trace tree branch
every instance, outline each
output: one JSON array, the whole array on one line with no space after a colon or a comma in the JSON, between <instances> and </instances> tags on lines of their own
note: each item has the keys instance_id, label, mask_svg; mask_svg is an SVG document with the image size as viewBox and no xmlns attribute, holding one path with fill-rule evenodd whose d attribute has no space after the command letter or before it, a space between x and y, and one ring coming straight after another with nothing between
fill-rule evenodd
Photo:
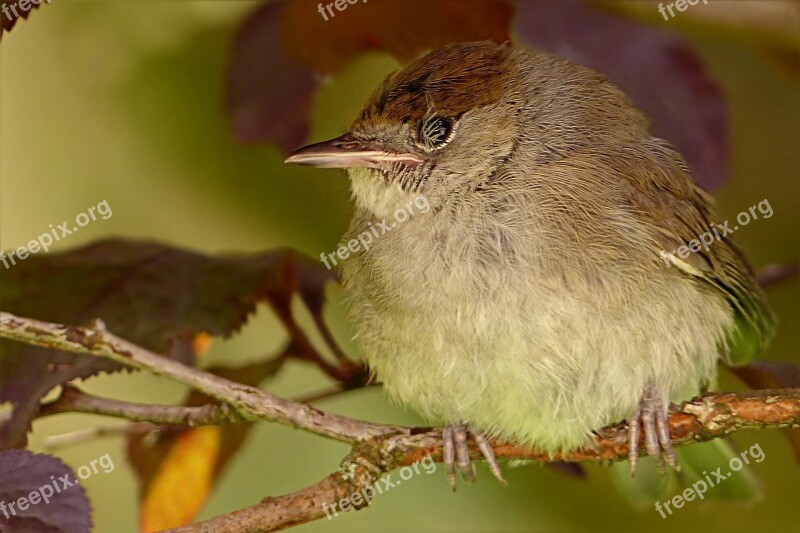
<instances>
[{"instance_id":1,"label":"tree branch","mask_svg":"<svg viewBox=\"0 0 800 533\"><path fill-rule=\"evenodd\" d=\"M92 328L60 325L16 316L6 312L0 312L0 337L47 348L105 358L127 366L155 374L189 386L229 405L243 421L268 420L304 429L331 438L350 443L358 442L394 430L392 426L383 426L320 411L306 404L284 399L255 388L228 380L168 359L111 334L99 320Z\"/></svg>"},{"instance_id":2,"label":"tree branch","mask_svg":"<svg viewBox=\"0 0 800 533\"><path fill-rule=\"evenodd\" d=\"M384 473L430 456L435 461L441 461L441 431L422 428L404 434L384 435L357 445L338 470L315 484L292 494L265 499L259 504L205 521L170 530L174 533L208 533L222 531L227 533L268 532L326 517L325 510L341 499L361 491ZM800 427L800 389L781 389L740 393L708 394L672 407L669 422L671 436L675 446L710 440L743 429L774 427ZM544 452L495 441L491 443L497 457L543 461L603 461L628 459L627 429L623 423L598 430L594 446L568 453L551 456ZM473 459L480 459L481 455L474 442L470 441L470 454Z\"/></svg>"},{"instance_id":3,"label":"tree branch","mask_svg":"<svg viewBox=\"0 0 800 533\"><path fill-rule=\"evenodd\" d=\"M139 420L186 423L187 409L189 418L211 423L216 416L237 421L265 420L282 423L353 444L353 449L338 470L316 484L291 494L264 500L259 504L199 523L172 530L182 532L236 532L273 531L320 518L325 515L323 507L363 489L389 470L428 458L441 461L441 431L431 428L414 428L374 424L320 411L302 403L286 400L172 361L112 335L100 324L91 329L65 326L0 313L0 336L34 345L105 358L175 380L195 388L229 405L196 408L149 406L83 396L57 400L47 408L53 412L72 407ZM777 427L800 428L800 388L708 394L672 407L669 422L670 435L675 446L711 440L742 429ZM551 456L540 450L522 448L509 443L491 441L497 457L543 461L606 461L626 459L628 455L627 429L623 423L597 430L593 446ZM474 459L480 458L480 452L471 440L470 453Z\"/></svg>"},{"instance_id":4,"label":"tree branch","mask_svg":"<svg viewBox=\"0 0 800 533\"><path fill-rule=\"evenodd\" d=\"M113 416L139 422L148 422L154 424L195 426L228 424L245 422L229 404L209 404L201 406L169 406L121 401L87 394L72 386L66 384L57 400L42 405L39 413L40 417L69 412L75 412Z\"/></svg>"}]
</instances>

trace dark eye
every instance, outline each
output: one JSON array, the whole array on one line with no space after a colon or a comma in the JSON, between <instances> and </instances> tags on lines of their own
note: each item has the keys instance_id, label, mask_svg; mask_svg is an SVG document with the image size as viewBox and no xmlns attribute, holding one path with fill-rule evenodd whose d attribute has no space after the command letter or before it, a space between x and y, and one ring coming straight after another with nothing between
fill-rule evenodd
<instances>
[{"instance_id":1,"label":"dark eye","mask_svg":"<svg viewBox=\"0 0 800 533\"><path fill-rule=\"evenodd\" d=\"M424 120L421 125L419 138L421 143L428 148L435 148L440 147L447 143L451 138L453 133L453 120L449 118L437 116L433 116Z\"/></svg>"}]
</instances>

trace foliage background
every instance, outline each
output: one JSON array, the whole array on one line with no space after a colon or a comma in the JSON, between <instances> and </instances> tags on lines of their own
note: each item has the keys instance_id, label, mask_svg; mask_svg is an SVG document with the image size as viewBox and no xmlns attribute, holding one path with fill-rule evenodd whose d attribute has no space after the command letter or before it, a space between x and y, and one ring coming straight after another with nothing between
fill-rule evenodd
<instances>
[{"instance_id":1,"label":"foliage background","mask_svg":"<svg viewBox=\"0 0 800 533\"><path fill-rule=\"evenodd\" d=\"M110 235L147 238L208 252L254 251L289 245L313 256L334 249L350 213L346 179L329 172L283 166L281 151L270 145L246 146L235 141L224 108L224 79L233 36L241 20L257 5L249 1L54 1L4 36L0 52L0 250L14 248L105 198L113 210L112 219L93 222L53 248L61 251ZM754 469L764 482L764 500L751 506L722 502L691 502L664 521L651 507L635 511L613 488L603 466L588 465L586 479L577 479L537 465L507 470L508 488L500 487L481 465L478 483L450 493L441 468L433 475L420 475L376 499L370 509L299 527L307 531L498 531L702 531L785 530L796 521L796 505L800 484L797 465L787 442L776 432L745 432L732 439L742 448L759 442L767 458ZM680 16L667 24L687 36L723 87L729 105L730 171L727 183L716 192L721 211L730 217L767 197L776 214L740 230L735 236L756 265L797 260L800 201L800 105L797 70L788 71L765 55L758 44L706 27L681 23ZM261 424L225 474L198 518L213 516L308 485L333 469L347 451L345 446L276 425ZM96 474L84 483L93 506L96 532L137 531L136 483L119 437L107 437L55 452L75 469L109 451L117 467L111 474ZM371 52L325 83L314 101L310 138L315 141L342 133L376 84L398 64L387 54ZM264 307L241 334L231 341L215 341L202 363L245 361L251 355L278 350L286 336L273 315ZM89 379L86 390L131 401L180 402L184 391L170 382L149 376L123 374ZM800 361L799 285L796 280L768 293L782 326L765 359ZM378 389L367 389L319 402L320 408L377 421L416 424L421 420L388 404ZM324 387L330 382L315 369L293 360L269 386L270 391L293 398ZM86 415L67 415L35 422L31 449L41 450L43 438L110 421ZM327 309L340 341L354 353L338 305ZM724 377L720 389L740 386ZM334 303L339 290L331 288Z\"/></svg>"}]
</instances>

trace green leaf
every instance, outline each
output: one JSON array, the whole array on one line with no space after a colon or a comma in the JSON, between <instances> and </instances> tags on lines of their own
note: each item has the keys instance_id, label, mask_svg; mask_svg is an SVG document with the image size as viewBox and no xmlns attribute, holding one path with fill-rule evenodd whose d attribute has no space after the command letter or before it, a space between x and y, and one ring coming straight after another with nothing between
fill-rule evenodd
<instances>
[{"instance_id":1,"label":"green leaf","mask_svg":"<svg viewBox=\"0 0 800 533\"><path fill-rule=\"evenodd\" d=\"M682 468L681 477L684 487L695 487L695 491L699 492L703 485L708 485L707 490L703 495L703 499L726 499L751 502L758 501L762 496L762 487L760 481L729 443L722 439L718 439L711 441L689 445L676 450ZM726 478L721 481L713 472ZM754 461L749 456L747 461Z\"/></svg>"}]
</instances>

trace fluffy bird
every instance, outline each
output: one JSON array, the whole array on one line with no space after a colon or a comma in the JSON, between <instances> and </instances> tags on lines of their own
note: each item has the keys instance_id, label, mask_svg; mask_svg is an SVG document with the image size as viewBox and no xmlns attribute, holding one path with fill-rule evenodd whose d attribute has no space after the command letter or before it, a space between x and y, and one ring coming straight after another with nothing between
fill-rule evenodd
<instances>
[{"instance_id":1,"label":"fluffy bird","mask_svg":"<svg viewBox=\"0 0 800 533\"><path fill-rule=\"evenodd\" d=\"M553 452L572 450L589 444L593 430L628 419L631 467L634 471L642 432L647 453L674 467L676 463L667 423L669 401L691 395L714 380L718 358L740 363L760 350L771 332L771 316L745 257L729 239L721 238L687 255L674 252L719 223L709 195L693 183L685 161L668 143L650 134L647 120L622 91L597 72L548 54L506 44L479 42L447 46L429 54L385 78L345 136L299 149L286 162L348 169L356 209L345 240L353 239L384 218L390 230L344 262L341 275L356 339L368 364L392 399L445 426L443 447L448 476L454 484L456 465L468 482L475 476L466 445L470 433L496 476L503 479L487 438L496 438ZM421 195L430 209L394 219Z\"/></svg>"}]
</instances>

